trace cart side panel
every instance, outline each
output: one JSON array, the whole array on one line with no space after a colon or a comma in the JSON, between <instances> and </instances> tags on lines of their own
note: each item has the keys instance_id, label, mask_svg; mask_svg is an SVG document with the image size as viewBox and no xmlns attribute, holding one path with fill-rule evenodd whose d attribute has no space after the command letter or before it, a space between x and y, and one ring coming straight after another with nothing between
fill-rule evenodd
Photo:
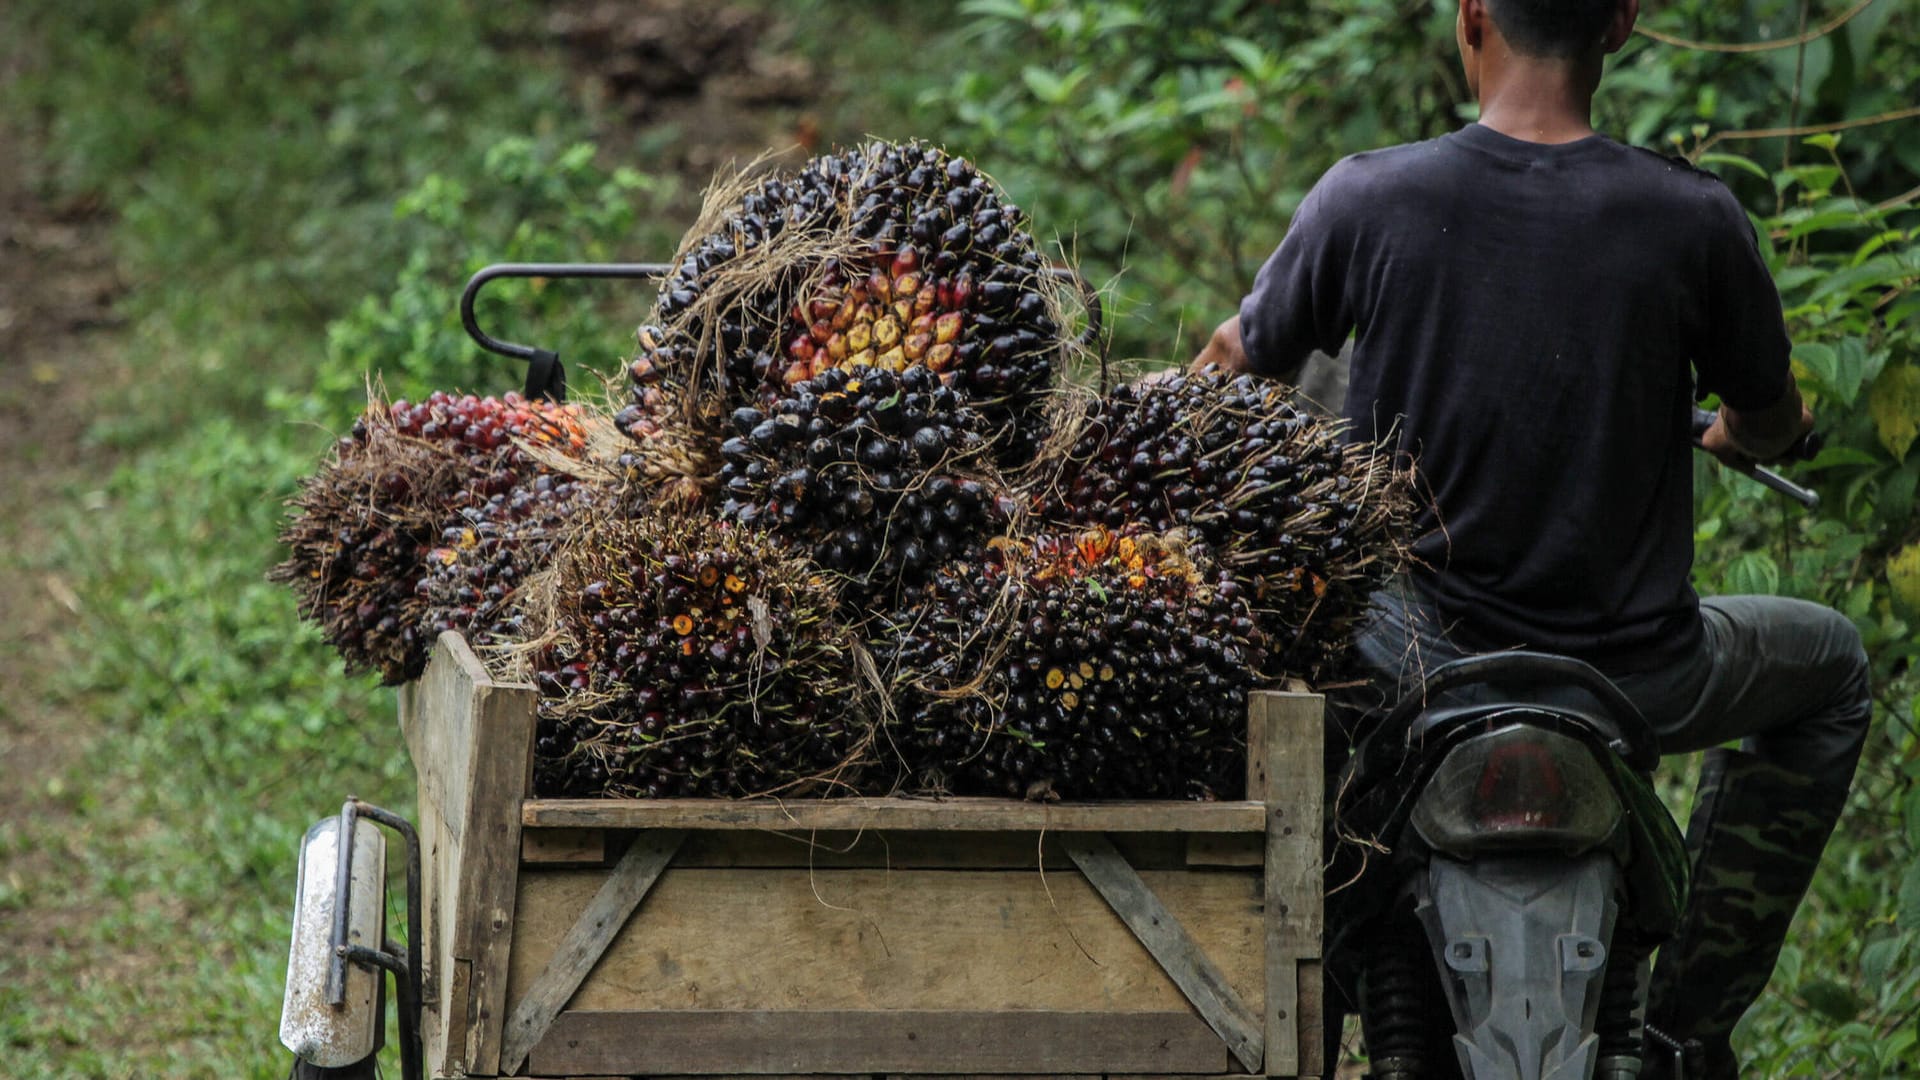
<instances>
[{"instance_id":1,"label":"cart side panel","mask_svg":"<svg viewBox=\"0 0 1920 1080\"><path fill-rule=\"evenodd\" d=\"M1144 1012L1184 1011L1186 1000L1133 935L1080 874L1066 862L1042 874L1032 871L729 869L669 868L568 1004L572 1010L1024 1010ZM1146 871L1141 875L1251 1006L1262 1002L1261 879L1245 872ZM605 878L596 871L522 871L520 919L509 982L509 1000L518 1000Z\"/></svg>"},{"instance_id":2,"label":"cart side panel","mask_svg":"<svg viewBox=\"0 0 1920 1080\"><path fill-rule=\"evenodd\" d=\"M423 1031L431 1075L491 1075L497 1071L517 891L515 885L521 845L520 805L530 788L537 694L530 686L493 683L464 641L452 633L441 635L424 675L401 692L401 722L416 769L426 864L423 871L427 918L425 955L430 983Z\"/></svg>"}]
</instances>

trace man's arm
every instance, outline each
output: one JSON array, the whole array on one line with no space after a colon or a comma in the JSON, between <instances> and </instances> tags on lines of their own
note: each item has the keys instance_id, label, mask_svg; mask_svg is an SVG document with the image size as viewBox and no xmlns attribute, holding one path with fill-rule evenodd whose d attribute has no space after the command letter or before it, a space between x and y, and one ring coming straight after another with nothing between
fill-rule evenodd
<instances>
[{"instance_id":1,"label":"man's arm","mask_svg":"<svg viewBox=\"0 0 1920 1080\"><path fill-rule=\"evenodd\" d=\"M1727 464L1738 464L1748 461L1768 461L1780 457L1813 427L1813 416L1803 401L1795 383L1789 378L1786 392L1773 404L1761 409L1736 409L1723 404L1714 422L1701 437L1702 447Z\"/></svg>"},{"instance_id":2,"label":"man's arm","mask_svg":"<svg viewBox=\"0 0 1920 1080\"><path fill-rule=\"evenodd\" d=\"M1236 373L1250 371L1250 364L1244 349L1240 326L1240 319L1237 315L1222 323L1216 328L1207 344L1190 365L1190 369L1196 373L1210 366L1216 366L1225 371Z\"/></svg>"}]
</instances>

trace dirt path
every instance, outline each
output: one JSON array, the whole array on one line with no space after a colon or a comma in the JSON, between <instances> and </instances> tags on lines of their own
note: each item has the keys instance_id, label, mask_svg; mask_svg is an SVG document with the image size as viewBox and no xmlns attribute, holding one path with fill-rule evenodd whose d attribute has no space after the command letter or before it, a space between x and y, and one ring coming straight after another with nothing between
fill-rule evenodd
<instances>
[{"instance_id":1,"label":"dirt path","mask_svg":"<svg viewBox=\"0 0 1920 1080\"><path fill-rule=\"evenodd\" d=\"M30 814L41 836L58 835L58 820L69 815L62 778L93 736L93 724L83 712L58 701L57 676L70 664L62 632L80 613L80 602L69 583L47 568L48 554L59 541L58 508L111 468L110 455L83 442L95 401L119 384L122 332L116 306L125 289L107 241L111 223L94 205L51 205L36 195L37 146L0 121L0 318L0 786L9 796L0 807L0 899L22 896L56 857L42 845L13 843L21 821ZM0 952L41 947L44 927L29 904L18 918L9 917ZM0 56L0 98L8 95L19 71L10 58Z\"/></svg>"}]
</instances>

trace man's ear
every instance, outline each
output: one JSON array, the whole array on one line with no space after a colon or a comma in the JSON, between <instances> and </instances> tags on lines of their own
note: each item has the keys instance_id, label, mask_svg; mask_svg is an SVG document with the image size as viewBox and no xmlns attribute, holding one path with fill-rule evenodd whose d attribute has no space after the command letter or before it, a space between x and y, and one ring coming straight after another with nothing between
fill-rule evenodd
<instances>
[{"instance_id":1,"label":"man's ear","mask_svg":"<svg viewBox=\"0 0 1920 1080\"><path fill-rule=\"evenodd\" d=\"M1609 21L1603 41L1604 52L1610 54L1620 50L1631 36L1639 11L1639 0L1619 0Z\"/></svg>"},{"instance_id":2,"label":"man's ear","mask_svg":"<svg viewBox=\"0 0 1920 1080\"><path fill-rule=\"evenodd\" d=\"M1458 34L1462 46L1477 50L1483 47L1486 25L1489 17L1484 0L1460 0L1458 24ZM1638 0L1628 0L1636 4Z\"/></svg>"}]
</instances>

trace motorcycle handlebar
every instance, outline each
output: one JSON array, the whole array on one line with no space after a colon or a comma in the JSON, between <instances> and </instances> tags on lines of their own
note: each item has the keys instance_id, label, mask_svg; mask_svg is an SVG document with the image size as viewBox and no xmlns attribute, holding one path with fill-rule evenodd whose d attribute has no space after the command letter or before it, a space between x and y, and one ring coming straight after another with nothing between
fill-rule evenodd
<instances>
[{"instance_id":1,"label":"motorcycle handlebar","mask_svg":"<svg viewBox=\"0 0 1920 1080\"><path fill-rule=\"evenodd\" d=\"M1746 475L1772 490L1795 500L1809 510L1817 509L1820 501L1818 494L1789 480L1772 470L1753 462L1739 463L1724 463L1727 467ZM1809 461L1817 456L1824 441L1818 432L1809 431L1782 455L1783 460ZM1693 445L1697 448L1703 447L1702 438L1705 432L1716 420L1716 412L1695 408L1690 424Z\"/></svg>"}]
</instances>

